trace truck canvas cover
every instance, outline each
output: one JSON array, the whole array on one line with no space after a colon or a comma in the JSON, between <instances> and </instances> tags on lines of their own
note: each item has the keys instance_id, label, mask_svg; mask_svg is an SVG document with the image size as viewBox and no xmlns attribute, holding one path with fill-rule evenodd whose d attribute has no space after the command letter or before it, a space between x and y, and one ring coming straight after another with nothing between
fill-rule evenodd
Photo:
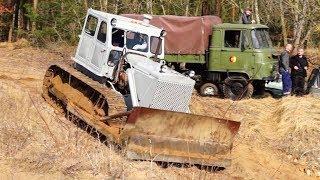
<instances>
[{"instance_id":1,"label":"truck canvas cover","mask_svg":"<svg viewBox=\"0 0 320 180\"><path fill-rule=\"evenodd\" d=\"M204 54L209 44L209 37L212 33L212 29L213 25L220 24L222 23L221 19L216 16L208 16L190 17L184 16L162 15L151 16L154 18L150 22L150 24L163 29L166 30L167 34L165 38L165 54L178 54L182 55L187 54ZM133 14L123 14L123 16L139 20L143 20L143 15Z\"/></svg>"}]
</instances>

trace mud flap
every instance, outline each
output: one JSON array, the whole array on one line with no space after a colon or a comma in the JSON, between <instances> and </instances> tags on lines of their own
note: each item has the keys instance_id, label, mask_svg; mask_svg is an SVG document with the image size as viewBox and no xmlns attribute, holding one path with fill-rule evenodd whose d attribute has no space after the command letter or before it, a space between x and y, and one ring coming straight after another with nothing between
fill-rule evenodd
<instances>
[{"instance_id":1,"label":"mud flap","mask_svg":"<svg viewBox=\"0 0 320 180\"><path fill-rule=\"evenodd\" d=\"M127 152L127 157L131 159L140 159L144 160L196 164L211 166L225 167L230 165L230 159L229 155L232 148L234 138L239 129L240 123L233 121L211 117L175 112L160 110L145 108L135 108L129 116L121 138L127 140L123 142Z\"/></svg>"}]
</instances>

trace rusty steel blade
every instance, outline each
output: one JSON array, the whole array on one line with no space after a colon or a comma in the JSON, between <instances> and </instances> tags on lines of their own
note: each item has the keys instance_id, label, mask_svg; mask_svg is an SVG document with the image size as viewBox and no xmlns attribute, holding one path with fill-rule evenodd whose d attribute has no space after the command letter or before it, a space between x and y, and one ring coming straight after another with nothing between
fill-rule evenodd
<instances>
[{"instance_id":1,"label":"rusty steel blade","mask_svg":"<svg viewBox=\"0 0 320 180\"><path fill-rule=\"evenodd\" d=\"M127 140L127 156L132 159L140 159L183 163L224 166L222 167L229 166L229 156L232 146L234 138L239 129L240 123L235 121L191 114L152 109L139 107L134 109L128 118L127 123L122 134L122 138Z\"/></svg>"}]
</instances>

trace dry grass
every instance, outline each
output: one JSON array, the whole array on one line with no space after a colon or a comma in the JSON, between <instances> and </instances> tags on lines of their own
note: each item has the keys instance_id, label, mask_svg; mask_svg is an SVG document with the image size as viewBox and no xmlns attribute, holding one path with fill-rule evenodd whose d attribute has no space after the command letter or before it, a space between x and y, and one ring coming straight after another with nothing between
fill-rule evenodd
<instances>
[{"instance_id":1,"label":"dry grass","mask_svg":"<svg viewBox=\"0 0 320 180\"><path fill-rule=\"evenodd\" d=\"M122 152L118 152L111 146L107 146L98 140L94 138L57 112L45 102L41 96L42 77L46 69L45 65L51 62L43 62L49 58L43 59L47 55L47 51L37 50L25 49L25 51L19 50L9 51L0 58L0 64L3 68L0 72L0 110L1 114L0 119L0 163L0 178L6 177L11 179L20 173L22 178L27 177L31 174L44 176L50 179L56 179L56 177L71 178L99 179L106 178L121 178L128 177L134 179L142 179L201 178L223 177L224 175L209 173L205 171L201 171L194 167L188 169L173 167L167 170L159 167L153 162L140 162L130 161L123 157ZM55 54L50 54L52 59L61 58ZM20 61L23 57L28 57L21 63ZM34 58L39 62L33 61Z\"/></svg>"},{"instance_id":2,"label":"dry grass","mask_svg":"<svg viewBox=\"0 0 320 180\"><path fill-rule=\"evenodd\" d=\"M217 100L213 103L211 99L203 99L208 102L201 107L199 97L195 97L194 104L196 113L213 114L217 116L240 120L242 123L239 134L239 138L242 142L237 142L235 146L248 143L254 146L256 145L261 147L261 150L266 150L275 153L280 152L284 153L278 158L284 158L288 163L297 164L301 171L310 170L313 176L317 176L320 171L320 146L319 142L320 136L320 120L319 116L320 112L320 99L309 96L300 98L294 97L285 98L278 100L271 98L245 100L238 102L234 102L223 100ZM196 107L201 110L197 112ZM228 113L225 113L228 108Z\"/></svg>"},{"instance_id":3,"label":"dry grass","mask_svg":"<svg viewBox=\"0 0 320 180\"><path fill-rule=\"evenodd\" d=\"M51 53L46 50L37 50L30 48L24 48L11 51L1 51L0 65L2 68L0 72L0 122L0 163L0 178L3 172L11 172L15 174L24 173L22 178L27 178L30 173L34 175L40 174L50 179L69 178L100 179L104 178L153 179L206 179L231 177L269 179L278 178L285 179L289 178L302 179L307 178L305 171L310 170L313 178L319 170L319 141L320 137L319 99L310 96L302 98L290 97L278 100L270 98L260 99L253 99L236 102L214 98L201 98L195 95L192 101L192 109L194 113L240 120L242 124L231 154L233 165L222 172L212 173L201 171L194 167L190 168L181 168L171 167L167 169L163 169L150 162L136 162L125 159L120 152L115 151L112 147L107 146L80 129L62 115L54 111L40 96L41 90L42 78L48 64L53 61L63 59L59 53Z\"/></svg>"}]
</instances>

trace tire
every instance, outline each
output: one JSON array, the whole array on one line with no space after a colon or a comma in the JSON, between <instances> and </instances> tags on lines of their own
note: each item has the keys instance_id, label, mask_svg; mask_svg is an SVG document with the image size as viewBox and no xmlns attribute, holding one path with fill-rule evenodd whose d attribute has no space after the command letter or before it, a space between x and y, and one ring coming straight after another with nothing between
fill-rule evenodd
<instances>
[{"instance_id":1,"label":"tire","mask_svg":"<svg viewBox=\"0 0 320 180\"><path fill-rule=\"evenodd\" d=\"M205 97L210 96L217 96L219 93L218 87L215 84L211 83L207 83L203 84L200 88L200 95Z\"/></svg>"},{"instance_id":2,"label":"tire","mask_svg":"<svg viewBox=\"0 0 320 180\"><path fill-rule=\"evenodd\" d=\"M262 80L256 80L258 81L253 81L252 86L253 84L254 90L254 95L263 96L265 93L265 84L266 82Z\"/></svg>"},{"instance_id":3,"label":"tire","mask_svg":"<svg viewBox=\"0 0 320 180\"><path fill-rule=\"evenodd\" d=\"M238 100L251 98L253 93L254 89L253 85L246 80L245 78L241 77L228 77L225 81L223 85L223 93L225 97L226 98L234 100Z\"/></svg>"}]
</instances>

